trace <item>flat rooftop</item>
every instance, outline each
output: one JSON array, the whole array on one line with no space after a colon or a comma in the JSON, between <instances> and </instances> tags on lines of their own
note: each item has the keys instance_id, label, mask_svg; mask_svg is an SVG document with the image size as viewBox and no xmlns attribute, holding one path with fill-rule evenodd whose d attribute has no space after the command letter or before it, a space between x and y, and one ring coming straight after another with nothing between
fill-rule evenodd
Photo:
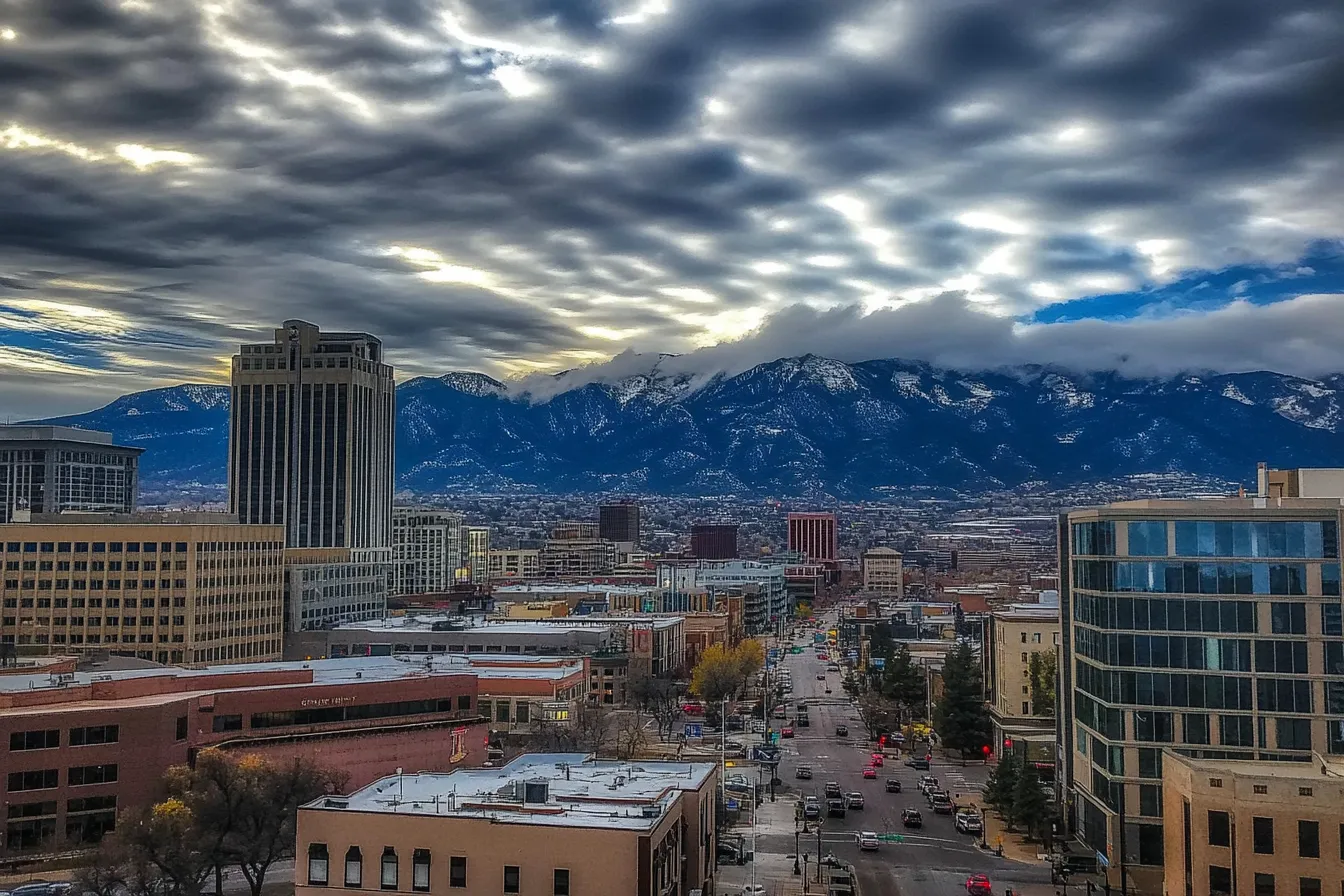
<instances>
[{"instance_id":1,"label":"flat rooftop","mask_svg":"<svg viewBox=\"0 0 1344 896\"><path fill-rule=\"evenodd\" d=\"M1323 777L1344 778L1344 761L1329 759L1316 752L1311 762L1284 762L1196 759L1179 754L1170 749L1165 749L1164 761L1178 761L1197 771L1221 774L1232 777L1253 778L1278 778L1288 780L1309 780Z\"/></svg>"},{"instance_id":2,"label":"flat rooftop","mask_svg":"<svg viewBox=\"0 0 1344 896\"><path fill-rule=\"evenodd\" d=\"M107 432L62 426L16 424L18 425L0 425L0 441L59 441L115 447L130 451L141 452L145 449L114 445L112 433Z\"/></svg>"},{"instance_id":3,"label":"flat rooftop","mask_svg":"<svg viewBox=\"0 0 1344 896\"><path fill-rule=\"evenodd\" d=\"M613 584L539 582L505 585L493 588L492 593L498 595L554 595L579 593L588 594L641 594L656 590L655 586L623 583Z\"/></svg>"},{"instance_id":4,"label":"flat rooftop","mask_svg":"<svg viewBox=\"0 0 1344 896\"><path fill-rule=\"evenodd\" d=\"M676 625L680 617L604 616L561 617L532 620L485 620L477 618L439 615L411 615L373 620L347 622L337 626L334 630L348 631L357 630L383 632L431 632L436 623L451 623L452 627L439 631L483 634L511 634L528 635L611 630L617 625L642 624L647 623L656 628L666 628Z\"/></svg>"},{"instance_id":5,"label":"flat rooftop","mask_svg":"<svg viewBox=\"0 0 1344 896\"><path fill-rule=\"evenodd\" d=\"M329 811L438 816L486 820L494 824L516 824L643 831L654 828L683 791L699 790L715 773L717 766L714 762L688 762L599 760L586 753L523 754L498 769L458 769L447 773L402 774L386 777L344 798L322 797L304 808ZM546 784L545 800L522 801L526 783Z\"/></svg>"}]
</instances>

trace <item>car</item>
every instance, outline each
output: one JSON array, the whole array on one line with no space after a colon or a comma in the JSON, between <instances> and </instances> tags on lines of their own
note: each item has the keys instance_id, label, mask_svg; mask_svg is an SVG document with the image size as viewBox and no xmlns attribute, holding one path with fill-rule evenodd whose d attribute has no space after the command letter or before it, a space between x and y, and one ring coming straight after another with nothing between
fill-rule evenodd
<instances>
[{"instance_id":1,"label":"car","mask_svg":"<svg viewBox=\"0 0 1344 896\"><path fill-rule=\"evenodd\" d=\"M787 725L782 727L780 733L783 738L794 738L794 727Z\"/></svg>"},{"instance_id":2,"label":"car","mask_svg":"<svg viewBox=\"0 0 1344 896\"><path fill-rule=\"evenodd\" d=\"M906 761L905 765L915 770L921 770L926 771L930 769L931 765L929 760L925 758L913 758Z\"/></svg>"},{"instance_id":3,"label":"car","mask_svg":"<svg viewBox=\"0 0 1344 896\"><path fill-rule=\"evenodd\" d=\"M949 794L940 788L935 787L926 791L926 798L928 803L931 807L939 800L949 799Z\"/></svg>"},{"instance_id":4,"label":"car","mask_svg":"<svg viewBox=\"0 0 1344 896\"><path fill-rule=\"evenodd\" d=\"M907 808L902 813L901 819L904 827L909 828L922 828L922 815L917 809Z\"/></svg>"},{"instance_id":5,"label":"car","mask_svg":"<svg viewBox=\"0 0 1344 896\"><path fill-rule=\"evenodd\" d=\"M766 726L763 720L756 719L751 722L750 729L753 734L764 734L766 730Z\"/></svg>"},{"instance_id":6,"label":"car","mask_svg":"<svg viewBox=\"0 0 1344 896\"><path fill-rule=\"evenodd\" d=\"M961 833L978 834L982 832L983 828L982 821L978 814L967 812L962 812L957 815L954 822L955 829Z\"/></svg>"},{"instance_id":7,"label":"car","mask_svg":"<svg viewBox=\"0 0 1344 896\"><path fill-rule=\"evenodd\" d=\"M865 766L862 771L862 777L865 779L875 779L877 776L877 770L872 766Z\"/></svg>"},{"instance_id":8,"label":"car","mask_svg":"<svg viewBox=\"0 0 1344 896\"><path fill-rule=\"evenodd\" d=\"M933 801L932 807L935 813L939 815L951 815L954 811L954 805L948 797L944 796L940 796Z\"/></svg>"},{"instance_id":9,"label":"car","mask_svg":"<svg viewBox=\"0 0 1344 896\"><path fill-rule=\"evenodd\" d=\"M684 714L700 716L704 714L704 708L703 704L696 702L688 702L682 705L682 710Z\"/></svg>"},{"instance_id":10,"label":"car","mask_svg":"<svg viewBox=\"0 0 1344 896\"><path fill-rule=\"evenodd\" d=\"M828 695L832 693L832 689L830 687L826 687L823 693L828 694Z\"/></svg>"},{"instance_id":11,"label":"car","mask_svg":"<svg viewBox=\"0 0 1344 896\"><path fill-rule=\"evenodd\" d=\"M828 781L824 786L824 792L827 798L840 797L843 791L842 791L839 783L834 781Z\"/></svg>"},{"instance_id":12,"label":"car","mask_svg":"<svg viewBox=\"0 0 1344 896\"><path fill-rule=\"evenodd\" d=\"M828 671L841 671L841 668L839 664L834 662L830 662L827 667Z\"/></svg>"},{"instance_id":13,"label":"car","mask_svg":"<svg viewBox=\"0 0 1344 896\"><path fill-rule=\"evenodd\" d=\"M763 884L755 883L748 883L742 887L741 896L767 896L767 890Z\"/></svg>"},{"instance_id":14,"label":"car","mask_svg":"<svg viewBox=\"0 0 1344 896\"><path fill-rule=\"evenodd\" d=\"M825 681L827 676L823 673L818 673L815 680L821 681Z\"/></svg>"},{"instance_id":15,"label":"car","mask_svg":"<svg viewBox=\"0 0 1344 896\"><path fill-rule=\"evenodd\" d=\"M734 844L728 842L720 841L717 847L717 856L718 864L733 864L740 865L745 864L745 853Z\"/></svg>"},{"instance_id":16,"label":"car","mask_svg":"<svg viewBox=\"0 0 1344 896\"><path fill-rule=\"evenodd\" d=\"M882 753L878 752L873 752L871 755L871 764L876 767L882 767L884 763L884 757Z\"/></svg>"},{"instance_id":17,"label":"car","mask_svg":"<svg viewBox=\"0 0 1344 896\"><path fill-rule=\"evenodd\" d=\"M805 779L810 780L813 776L813 771L811 765L800 765L796 767L795 776L798 779Z\"/></svg>"},{"instance_id":18,"label":"car","mask_svg":"<svg viewBox=\"0 0 1344 896\"><path fill-rule=\"evenodd\" d=\"M864 797L862 793L858 792L852 792L848 795L847 802L847 808L852 809L864 809Z\"/></svg>"},{"instance_id":19,"label":"car","mask_svg":"<svg viewBox=\"0 0 1344 896\"><path fill-rule=\"evenodd\" d=\"M827 801L827 817L835 817L844 818L846 814L846 803L844 799L831 799Z\"/></svg>"},{"instance_id":20,"label":"car","mask_svg":"<svg viewBox=\"0 0 1344 896\"><path fill-rule=\"evenodd\" d=\"M887 778L885 784L885 791L891 793L898 793L902 792L902 784L900 780L893 778Z\"/></svg>"},{"instance_id":21,"label":"car","mask_svg":"<svg viewBox=\"0 0 1344 896\"><path fill-rule=\"evenodd\" d=\"M878 850L879 846L879 842L876 832L864 831L859 834L858 840L859 848L866 851Z\"/></svg>"},{"instance_id":22,"label":"car","mask_svg":"<svg viewBox=\"0 0 1344 896\"><path fill-rule=\"evenodd\" d=\"M927 793L928 790L937 786L938 782L936 777L929 775L923 775L918 779L917 789L922 793Z\"/></svg>"},{"instance_id":23,"label":"car","mask_svg":"<svg viewBox=\"0 0 1344 896\"><path fill-rule=\"evenodd\" d=\"M803 809L804 820L810 821L819 820L820 816L820 806L816 803L805 803Z\"/></svg>"},{"instance_id":24,"label":"car","mask_svg":"<svg viewBox=\"0 0 1344 896\"><path fill-rule=\"evenodd\" d=\"M846 725L837 725L835 733L837 737L848 737L848 729Z\"/></svg>"},{"instance_id":25,"label":"car","mask_svg":"<svg viewBox=\"0 0 1344 896\"><path fill-rule=\"evenodd\" d=\"M992 885L988 876L984 874L974 874L967 878L965 885L967 896L992 896Z\"/></svg>"}]
</instances>

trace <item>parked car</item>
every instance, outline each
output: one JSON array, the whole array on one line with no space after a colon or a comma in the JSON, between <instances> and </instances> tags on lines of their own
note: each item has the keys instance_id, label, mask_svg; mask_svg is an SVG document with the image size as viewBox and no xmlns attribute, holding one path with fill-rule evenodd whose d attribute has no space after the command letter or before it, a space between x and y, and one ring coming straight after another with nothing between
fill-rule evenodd
<instances>
[{"instance_id":1,"label":"parked car","mask_svg":"<svg viewBox=\"0 0 1344 896\"><path fill-rule=\"evenodd\" d=\"M969 877L966 882L966 890L967 896L992 896L992 885L988 876L984 874L974 874Z\"/></svg>"},{"instance_id":2,"label":"parked car","mask_svg":"<svg viewBox=\"0 0 1344 896\"><path fill-rule=\"evenodd\" d=\"M844 818L846 814L846 804L844 799L831 799L827 801L827 817L835 817Z\"/></svg>"},{"instance_id":3,"label":"parked car","mask_svg":"<svg viewBox=\"0 0 1344 896\"><path fill-rule=\"evenodd\" d=\"M858 792L852 792L848 795L847 802L847 808L852 810L864 808L864 797L862 793Z\"/></svg>"},{"instance_id":4,"label":"parked car","mask_svg":"<svg viewBox=\"0 0 1344 896\"><path fill-rule=\"evenodd\" d=\"M888 778L885 783L885 791L891 793L898 793L902 792L902 784L900 780L893 778Z\"/></svg>"},{"instance_id":5,"label":"parked car","mask_svg":"<svg viewBox=\"0 0 1344 896\"><path fill-rule=\"evenodd\" d=\"M865 779L876 779L877 775L877 769L870 765L863 768L862 773L862 777Z\"/></svg>"},{"instance_id":6,"label":"parked car","mask_svg":"<svg viewBox=\"0 0 1344 896\"><path fill-rule=\"evenodd\" d=\"M825 681L827 676L823 673L818 673L815 680L821 681Z\"/></svg>"},{"instance_id":7,"label":"parked car","mask_svg":"<svg viewBox=\"0 0 1344 896\"><path fill-rule=\"evenodd\" d=\"M982 832L983 828L982 821L978 814L971 812L961 812L956 816L954 824L957 831L961 833L978 834Z\"/></svg>"},{"instance_id":8,"label":"parked car","mask_svg":"<svg viewBox=\"0 0 1344 896\"><path fill-rule=\"evenodd\" d=\"M834 781L827 781L824 787L825 794L828 798L839 797L843 792L839 783Z\"/></svg>"},{"instance_id":9,"label":"parked car","mask_svg":"<svg viewBox=\"0 0 1344 896\"><path fill-rule=\"evenodd\" d=\"M811 765L797 765L795 773L795 777L798 779L803 779L810 780L813 776L813 771Z\"/></svg>"},{"instance_id":10,"label":"parked car","mask_svg":"<svg viewBox=\"0 0 1344 896\"><path fill-rule=\"evenodd\" d=\"M837 737L848 737L848 729L846 725L837 725L835 733Z\"/></svg>"},{"instance_id":11,"label":"parked car","mask_svg":"<svg viewBox=\"0 0 1344 896\"><path fill-rule=\"evenodd\" d=\"M902 823L905 828L922 828L922 815L918 810L911 808L907 808L902 813Z\"/></svg>"},{"instance_id":12,"label":"parked car","mask_svg":"<svg viewBox=\"0 0 1344 896\"><path fill-rule=\"evenodd\" d=\"M717 848L717 856L718 864L731 864L740 865L745 864L745 853L734 844L729 842L719 841Z\"/></svg>"},{"instance_id":13,"label":"parked car","mask_svg":"<svg viewBox=\"0 0 1344 896\"><path fill-rule=\"evenodd\" d=\"M876 832L865 831L860 833L858 840L860 850L870 851L879 849L879 841Z\"/></svg>"},{"instance_id":14,"label":"parked car","mask_svg":"<svg viewBox=\"0 0 1344 896\"><path fill-rule=\"evenodd\" d=\"M704 715L704 705L698 702L688 702L682 705L682 712L688 715L699 716Z\"/></svg>"},{"instance_id":15,"label":"parked car","mask_svg":"<svg viewBox=\"0 0 1344 896\"><path fill-rule=\"evenodd\" d=\"M921 770L925 771L929 770L931 766L929 760L925 758L911 758L905 762L905 765L915 770Z\"/></svg>"},{"instance_id":16,"label":"parked car","mask_svg":"<svg viewBox=\"0 0 1344 896\"><path fill-rule=\"evenodd\" d=\"M763 884L755 883L756 884L748 883L742 887L741 896L767 896L767 890Z\"/></svg>"}]
</instances>

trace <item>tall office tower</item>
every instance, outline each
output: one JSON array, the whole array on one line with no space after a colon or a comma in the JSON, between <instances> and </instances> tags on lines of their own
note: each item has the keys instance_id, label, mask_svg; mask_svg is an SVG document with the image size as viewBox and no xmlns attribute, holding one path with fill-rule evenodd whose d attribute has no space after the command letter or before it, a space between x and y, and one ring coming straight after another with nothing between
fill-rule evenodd
<instances>
[{"instance_id":1,"label":"tall office tower","mask_svg":"<svg viewBox=\"0 0 1344 896\"><path fill-rule=\"evenodd\" d=\"M138 494L138 461L143 449L114 445L110 433L55 426L3 425L0 429L0 524L21 519L27 514L45 514L73 511L130 513L135 510Z\"/></svg>"},{"instance_id":2,"label":"tall office tower","mask_svg":"<svg viewBox=\"0 0 1344 896\"><path fill-rule=\"evenodd\" d=\"M456 580L456 574L462 559L462 515L453 512L420 508L396 507L393 511L393 593L401 595L436 593L450 591Z\"/></svg>"},{"instance_id":3,"label":"tall office tower","mask_svg":"<svg viewBox=\"0 0 1344 896\"><path fill-rule=\"evenodd\" d=\"M1340 548L1341 502L1338 495L1327 498L1254 497L1180 501L1148 500L1125 502L1061 515L1059 522L1062 639L1059 791L1069 831L1107 859L1112 875L1156 872L1164 860L1162 757L1166 748L1196 759L1311 761L1312 754L1344 755L1344 625L1341 621ZM1164 843L1180 842L1178 831Z\"/></svg>"},{"instance_id":4,"label":"tall office tower","mask_svg":"<svg viewBox=\"0 0 1344 896\"><path fill-rule=\"evenodd\" d=\"M738 525L734 523L696 523L691 526L690 539L690 551L692 556L698 559L734 559L738 557Z\"/></svg>"},{"instance_id":5,"label":"tall office tower","mask_svg":"<svg viewBox=\"0 0 1344 896\"><path fill-rule=\"evenodd\" d=\"M490 530L488 526L470 526L462 529L461 546L461 567L467 571L467 580L474 584L483 586L489 584L490 556Z\"/></svg>"},{"instance_id":6,"label":"tall office tower","mask_svg":"<svg viewBox=\"0 0 1344 896\"><path fill-rule=\"evenodd\" d=\"M787 518L787 550L804 555L810 560L821 562L837 560L837 525L836 514L829 512L816 513L788 513Z\"/></svg>"},{"instance_id":7,"label":"tall office tower","mask_svg":"<svg viewBox=\"0 0 1344 896\"><path fill-rule=\"evenodd\" d=\"M599 538L619 544L627 544L632 546L626 550L633 550L640 542L640 506L631 500L614 503L599 505Z\"/></svg>"},{"instance_id":8,"label":"tall office tower","mask_svg":"<svg viewBox=\"0 0 1344 896\"><path fill-rule=\"evenodd\" d=\"M393 369L384 363L381 341L367 333L322 333L316 325L291 319L274 332L274 343L243 345L233 359L229 467L230 508L244 524L284 523L287 548L390 548L392 527L394 388Z\"/></svg>"},{"instance_id":9,"label":"tall office tower","mask_svg":"<svg viewBox=\"0 0 1344 896\"><path fill-rule=\"evenodd\" d=\"M384 616L391 581L394 412L394 370L383 362L383 347L379 339L366 333L321 332L315 324L290 319L275 331L272 344L243 345L233 359L229 459L230 508L244 524L280 524L285 527L286 655L297 660L294 632Z\"/></svg>"}]
</instances>

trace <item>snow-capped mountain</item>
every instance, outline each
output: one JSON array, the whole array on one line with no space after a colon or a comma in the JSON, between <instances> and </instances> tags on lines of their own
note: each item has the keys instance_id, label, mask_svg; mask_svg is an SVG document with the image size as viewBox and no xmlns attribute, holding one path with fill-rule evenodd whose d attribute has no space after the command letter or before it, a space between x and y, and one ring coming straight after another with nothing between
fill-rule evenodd
<instances>
[{"instance_id":1,"label":"snow-capped mountain","mask_svg":"<svg viewBox=\"0 0 1344 896\"><path fill-rule=\"evenodd\" d=\"M860 498L892 488L927 486L970 490L1042 482L1057 484L1119 478L1142 473L1185 472L1236 481L1249 480L1259 459L1281 466L1332 466L1344 463L1344 375L1312 380L1265 372L1145 380L1034 367L992 372L952 371L894 359L847 363L806 355L762 364L739 374L700 379L652 370L617 381L570 386L557 377L558 394L518 393L507 385L475 372L414 379L398 386L397 470L400 487L420 493L521 487L539 490L624 490L656 493L833 494ZM226 387L186 385L128 395L95 412L47 421L110 430L123 442L144 447L143 477L152 484L225 482L228 402Z\"/></svg>"}]
</instances>

